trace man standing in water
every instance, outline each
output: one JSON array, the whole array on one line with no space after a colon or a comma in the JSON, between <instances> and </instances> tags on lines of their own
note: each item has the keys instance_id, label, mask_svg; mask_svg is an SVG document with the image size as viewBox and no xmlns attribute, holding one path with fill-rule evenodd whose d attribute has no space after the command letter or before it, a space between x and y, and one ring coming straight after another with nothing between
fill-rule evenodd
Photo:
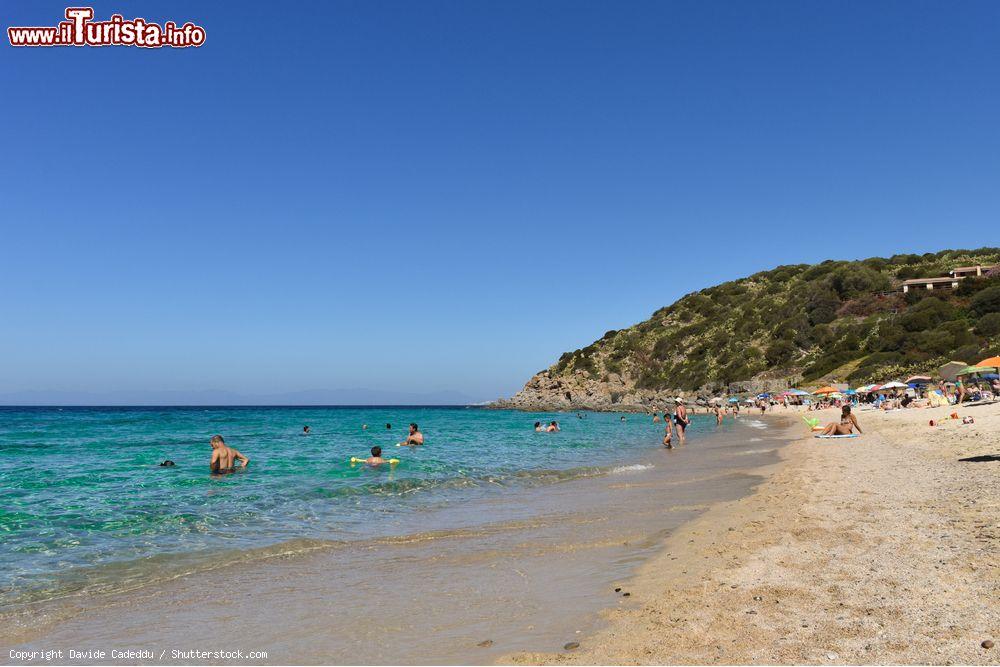
<instances>
[{"instance_id":1,"label":"man standing in water","mask_svg":"<svg viewBox=\"0 0 1000 667\"><path fill-rule=\"evenodd\" d=\"M409 426L409 433L406 439L402 444L409 446L419 446L424 444L424 436L419 430L417 423L411 423Z\"/></svg>"},{"instance_id":2,"label":"man standing in water","mask_svg":"<svg viewBox=\"0 0 1000 667\"><path fill-rule=\"evenodd\" d=\"M211 438L210 443L213 450L212 456L210 462L210 467L212 474L226 474L235 472L235 462L240 460L241 468L246 468L250 460L237 450L226 445L221 435L216 435Z\"/></svg>"}]
</instances>

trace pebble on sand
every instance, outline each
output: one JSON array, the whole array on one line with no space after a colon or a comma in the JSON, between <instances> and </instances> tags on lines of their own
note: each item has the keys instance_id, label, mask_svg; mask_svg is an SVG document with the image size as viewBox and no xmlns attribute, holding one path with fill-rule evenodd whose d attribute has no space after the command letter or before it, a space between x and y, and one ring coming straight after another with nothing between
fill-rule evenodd
<instances>
[{"instance_id":1,"label":"pebble on sand","mask_svg":"<svg viewBox=\"0 0 1000 667\"><path fill-rule=\"evenodd\" d=\"M477 646L482 647L489 647L493 645L493 640L488 639L481 642L477 644Z\"/></svg>"},{"instance_id":2,"label":"pebble on sand","mask_svg":"<svg viewBox=\"0 0 1000 667\"><path fill-rule=\"evenodd\" d=\"M580 644L577 642L570 642L566 644L565 643L564 648L566 650L573 650L579 647Z\"/></svg>"},{"instance_id":3,"label":"pebble on sand","mask_svg":"<svg viewBox=\"0 0 1000 667\"><path fill-rule=\"evenodd\" d=\"M981 644L981 648L989 649L993 648L994 644L995 643L991 640L984 640Z\"/></svg>"}]
</instances>

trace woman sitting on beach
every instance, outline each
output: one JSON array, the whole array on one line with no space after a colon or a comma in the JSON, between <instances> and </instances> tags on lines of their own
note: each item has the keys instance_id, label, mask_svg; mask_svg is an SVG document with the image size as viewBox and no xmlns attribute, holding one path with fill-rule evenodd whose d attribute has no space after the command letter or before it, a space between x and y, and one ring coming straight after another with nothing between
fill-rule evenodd
<instances>
[{"instance_id":1,"label":"woman sitting on beach","mask_svg":"<svg viewBox=\"0 0 1000 667\"><path fill-rule=\"evenodd\" d=\"M843 405L841 417L839 424L835 422L827 425L823 430L821 435L849 435L853 433L853 429L857 428L858 434L863 433L856 418L851 412L851 405Z\"/></svg>"}]
</instances>

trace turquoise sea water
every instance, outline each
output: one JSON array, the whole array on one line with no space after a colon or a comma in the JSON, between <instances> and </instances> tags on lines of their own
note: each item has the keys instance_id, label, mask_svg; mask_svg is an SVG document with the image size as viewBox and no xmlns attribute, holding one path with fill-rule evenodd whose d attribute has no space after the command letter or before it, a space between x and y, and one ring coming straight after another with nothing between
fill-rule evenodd
<instances>
[{"instance_id":1,"label":"turquoise sea water","mask_svg":"<svg viewBox=\"0 0 1000 667\"><path fill-rule=\"evenodd\" d=\"M69 586L84 588L90 575L112 567L222 551L257 549L300 539L353 540L416 532L421 515L471 500L605 473L659 447L663 426L642 415L629 415L623 424L618 414L538 414L468 408L387 407L365 408L142 408L0 408L0 604L59 596ZM248 471L218 478L209 475L210 437L217 432L252 460ZM396 468L349 465L350 456L366 456L374 444L402 460ZM396 448L411 421L418 422L427 439L424 448ZM533 422L558 419L564 430L556 434L534 433ZM689 432L696 441L698 432L716 428L713 418L697 416ZM178 464L172 469L156 465L167 458ZM312 432L304 437L302 427L308 423Z\"/></svg>"}]
</instances>

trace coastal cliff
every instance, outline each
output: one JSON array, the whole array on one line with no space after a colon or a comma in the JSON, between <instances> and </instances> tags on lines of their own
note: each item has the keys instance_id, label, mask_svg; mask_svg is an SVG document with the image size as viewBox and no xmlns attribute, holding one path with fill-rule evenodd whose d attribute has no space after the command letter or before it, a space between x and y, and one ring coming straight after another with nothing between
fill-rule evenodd
<instances>
[{"instance_id":1,"label":"coastal cliff","mask_svg":"<svg viewBox=\"0 0 1000 667\"><path fill-rule=\"evenodd\" d=\"M589 346L563 354L555 364L531 377L513 398L496 400L492 407L531 410L652 410L668 405L676 395L694 403L731 391L769 391L803 383L839 381L857 383L930 371L953 358L970 362L998 352L1000 340L1000 247L974 250L949 250L933 253L782 266L687 295L630 328L610 331ZM926 280L938 289L927 289Z\"/></svg>"}]
</instances>

